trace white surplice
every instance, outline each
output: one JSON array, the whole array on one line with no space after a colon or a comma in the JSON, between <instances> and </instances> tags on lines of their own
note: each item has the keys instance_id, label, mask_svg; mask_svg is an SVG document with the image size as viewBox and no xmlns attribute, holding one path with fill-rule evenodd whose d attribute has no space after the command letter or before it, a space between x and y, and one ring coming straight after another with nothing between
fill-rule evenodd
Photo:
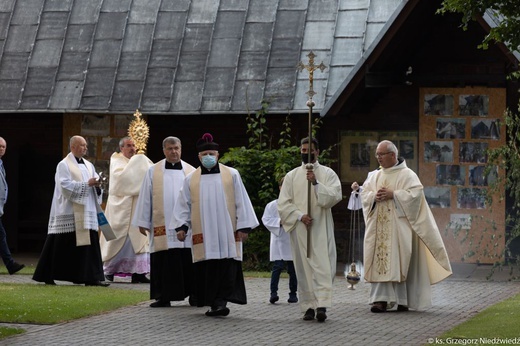
<instances>
[{"instance_id":1,"label":"white surplice","mask_svg":"<svg viewBox=\"0 0 520 346\"><path fill-rule=\"evenodd\" d=\"M287 261L292 261L293 257L292 256L291 246L289 234L285 232L281 224L281 220L278 211L277 200L274 200L266 205L262 218L263 225L270 231L270 261L282 260Z\"/></svg>"}]
</instances>

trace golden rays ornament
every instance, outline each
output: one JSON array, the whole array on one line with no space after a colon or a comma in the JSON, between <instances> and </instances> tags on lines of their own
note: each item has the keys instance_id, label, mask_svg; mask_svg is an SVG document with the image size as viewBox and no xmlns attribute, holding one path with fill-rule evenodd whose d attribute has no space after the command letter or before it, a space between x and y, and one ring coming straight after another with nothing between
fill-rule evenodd
<instances>
[{"instance_id":1,"label":"golden rays ornament","mask_svg":"<svg viewBox=\"0 0 520 346\"><path fill-rule=\"evenodd\" d=\"M145 154L146 152L147 143L149 136L149 127L144 119L141 119L142 113L137 109L134 115L135 119L130 122L128 130L128 135L132 138L135 144L138 154Z\"/></svg>"}]
</instances>

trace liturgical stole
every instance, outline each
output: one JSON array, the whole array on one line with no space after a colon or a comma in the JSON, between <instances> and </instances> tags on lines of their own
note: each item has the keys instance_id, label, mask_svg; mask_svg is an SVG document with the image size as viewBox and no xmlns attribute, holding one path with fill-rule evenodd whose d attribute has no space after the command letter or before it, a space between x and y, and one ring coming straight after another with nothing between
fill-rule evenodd
<instances>
[{"instance_id":1,"label":"liturgical stole","mask_svg":"<svg viewBox=\"0 0 520 346\"><path fill-rule=\"evenodd\" d=\"M153 227L153 231L152 235L154 239L154 247L153 252L164 251L168 249L167 237L166 232L164 210L164 178L163 168L165 165L165 158L154 165L153 177L152 200L153 209L152 213ZM183 172L185 176L192 171L188 170L189 166L183 164Z\"/></svg>"},{"instance_id":2,"label":"liturgical stole","mask_svg":"<svg viewBox=\"0 0 520 346\"><path fill-rule=\"evenodd\" d=\"M200 187L201 169L199 166L194 173L190 181L190 187L192 207L191 206L192 213L191 217L192 227L192 246L193 262L197 262L205 260L204 240L202 229L201 216L200 209L201 205L200 196ZM236 205L234 195L234 189L233 178L228 167L221 164L219 166L223 189L225 194L227 208L232 224L234 234L237 253L237 257L241 257L241 242L236 233Z\"/></svg>"},{"instance_id":3,"label":"liturgical stole","mask_svg":"<svg viewBox=\"0 0 520 346\"><path fill-rule=\"evenodd\" d=\"M78 203L72 202L73 206L75 227L76 241L76 246L80 246L91 245L90 240L90 230L84 228L84 212L85 206ZM72 180L82 182L83 180L82 174L77 162L75 162L73 155L68 155L66 162L68 166L71 173ZM90 172L90 167L85 162L85 166ZM92 171L89 175L93 176Z\"/></svg>"}]
</instances>

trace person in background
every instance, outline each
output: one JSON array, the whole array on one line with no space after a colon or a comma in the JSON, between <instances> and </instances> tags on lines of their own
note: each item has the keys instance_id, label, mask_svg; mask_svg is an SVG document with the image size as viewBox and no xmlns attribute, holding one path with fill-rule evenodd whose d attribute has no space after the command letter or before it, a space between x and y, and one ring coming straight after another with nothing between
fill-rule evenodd
<instances>
[{"instance_id":1,"label":"person in background","mask_svg":"<svg viewBox=\"0 0 520 346\"><path fill-rule=\"evenodd\" d=\"M25 265L17 263L13 258L9 249L7 241L7 234L2 222L1 218L4 213L4 208L7 201L8 191L8 186L6 178L6 173L5 168L3 164L2 157L6 154L7 144L4 138L0 137L0 254L3 261L7 269L9 274L12 275L16 273L25 267Z\"/></svg>"},{"instance_id":2,"label":"person in background","mask_svg":"<svg viewBox=\"0 0 520 346\"><path fill-rule=\"evenodd\" d=\"M93 165L83 157L87 154L87 144L84 138L80 136L73 136L70 140L70 152L57 166L55 178L55 186L48 227L48 234L34 274L33 280L55 286L55 280L67 281L88 286L108 286L104 279L98 233L97 204L100 204L102 194L99 177Z\"/></svg>"},{"instance_id":3,"label":"person in background","mask_svg":"<svg viewBox=\"0 0 520 346\"><path fill-rule=\"evenodd\" d=\"M164 138L162 146L165 158L149 168L142 184L133 218L132 224L138 227L143 234L149 234L150 248L150 298L155 300L149 307L171 307L170 301L181 301L189 296L190 305L196 305L191 248L191 230L184 242L178 241L175 230L168 227L172 217L174 206L186 175L192 172L195 168L181 159L182 150L181 139L172 136Z\"/></svg>"},{"instance_id":4,"label":"person in background","mask_svg":"<svg viewBox=\"0 0 520 346\"><path fill-rule=\"evenodd\" d=\"M277 200L274 200L266 205L262 219L263 224L270 232L270 261L274 263L271 274L270 291L270 303L273 304L279 300L278 292L279 280L281 272L287 267L287 272L289 275L289 294L288 303L294 303L298 302L297 293L297 279L292 258L290 238L288 233L283 229L277 207ZM283 177L279 182L279 188L281 188L283 181Z\"/></svg>"}]
</instances>

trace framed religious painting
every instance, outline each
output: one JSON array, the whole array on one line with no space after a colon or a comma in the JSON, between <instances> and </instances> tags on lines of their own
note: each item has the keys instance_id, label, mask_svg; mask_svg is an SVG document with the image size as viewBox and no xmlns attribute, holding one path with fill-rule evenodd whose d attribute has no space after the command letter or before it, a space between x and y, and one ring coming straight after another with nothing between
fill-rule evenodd
<instances>
[{"instance_id":1,"label":"framed religious painting","mask_svg":"<svg viewBox=\"0 0 520 346\"><path fill-rule=\"evenodd\" d=\"M377 168L378 165L375 156L375 151L378 141L378 133L367 131L363 132L359 131L345 131L341 133L340 158L340 178L342 182L353 182L355 181L362 184L366 178L369 172Z\"/></svg>"}]
</instances>

